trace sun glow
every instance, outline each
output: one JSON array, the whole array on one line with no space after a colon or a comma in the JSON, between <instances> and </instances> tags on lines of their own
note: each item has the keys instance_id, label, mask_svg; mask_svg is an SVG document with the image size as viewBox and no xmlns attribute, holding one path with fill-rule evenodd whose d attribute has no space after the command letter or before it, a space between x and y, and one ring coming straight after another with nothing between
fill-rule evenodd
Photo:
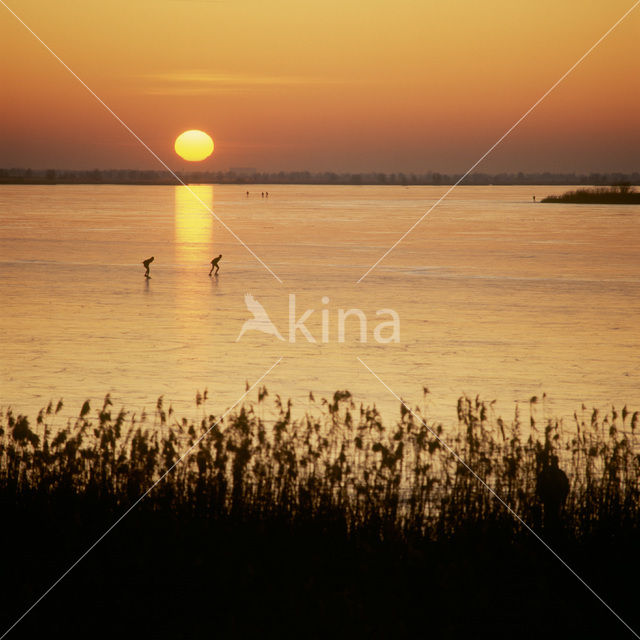
<instances>
[{"instance_id":1,"label":"sun glow","mask_svg":"<svg viewBox=\"0 0 640 640\"><path fill-rule=\"evenodd\" d=\"M206 133L200 130L188 130L179 135L175 141L174 147L177 154L185 160L193 162L201 161L207 158L213 153L214 145L212 138Z\"/></svg>"},{"instance_id":2,"label":"sun glow","mask_svg":"<svg viewBox=\"0 0 640 640\"><path fill-rule=\"evenodd\" d=\"M211 246L213 239L213 217L210 211L213 207L214 194L212 185L196 185L184 186L180 185L175 187L175 213L174 222L176 257L179 264L196 263L207 264L212 258L207 256L212 252Z\"/></svg>"}]
</instances>

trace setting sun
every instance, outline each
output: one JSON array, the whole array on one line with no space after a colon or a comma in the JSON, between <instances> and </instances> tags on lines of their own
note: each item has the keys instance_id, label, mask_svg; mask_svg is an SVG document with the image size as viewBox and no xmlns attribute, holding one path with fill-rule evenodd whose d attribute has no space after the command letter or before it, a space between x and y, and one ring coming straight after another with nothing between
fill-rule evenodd
<instances>
[{"instance_id":1,"label":"setting sun","mask_svg":"<svg viewBox=\"0 0 640 640\"><path fill-rule=\"evenodd\" d=\"M176 153L185 160L194 162L203 160L209 157L212 153L214 149L214 144L212 138L205 132L198 130L188 130L179 135L176 140L174 146Z\"/></svg>"}]
</instances>

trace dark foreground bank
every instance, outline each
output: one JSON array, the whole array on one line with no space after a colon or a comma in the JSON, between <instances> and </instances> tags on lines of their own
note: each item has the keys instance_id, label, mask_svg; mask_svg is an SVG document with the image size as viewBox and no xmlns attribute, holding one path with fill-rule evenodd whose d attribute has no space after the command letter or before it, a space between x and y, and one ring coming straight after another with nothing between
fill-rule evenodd
<instances>
[{"instance_id":1,"label":"dark foreground bank","mask_svg":"<svg viewBox=\"0 0 640 640\"><path fill-rule=\"evenodd\" d=\"M82 560L7 637L135 637L166 638L209 637L266 637L611 638L633 637L620 621L440 444L441 429L403 411L397 424L385 428L375 410L354 407L347 392L340 392L299 421L291 418L290 405L277 401L265 409L266 390L261 390L259 406L246 408L221 422L205 413L199 425L178 421L159 401L154 417L141 418L112 410L109 399L95 412L86 403L77 419L64 423L51 405L34 423L6 411L1 419L0 500L2 511L2 630L8 627L168 469L167 477ZM637 431L639 414L614 410L606 416L593 412L577 415L572 430L555 421L536 424L533 411L526 422L491 420L486 403L460 398L457 429L446 435L454 450L541 535L566 562L633 628L640 628L637 581L640 569ZM541 481L558 462L569 481L560 505Z\"/></svg>"},{"instance_id":2,"label":"dark foreground bank","mask_svg":"<svg viewBox=\"0 0 640 640\"><path fill-rule=\"evenodd\" d=\"M278 637L565 638L627 638L633 635L531 536L505 537L500 527L478 526L441 541L380 539L375 535L348 536L337 523L235 520L231 518L182 518L142 510L130 515L19 624L9 637L118 637L173 638L210 637L231 638ZM104 530L117 515L78 500L73 507L48 513L28 508L7 510L3 533L2 625L9 626ZM610 536L605 532L580 543L555 541L554 548L630 624L638 629L637 583L640 555L637 537Z\"/></svg>"}]
</instances>

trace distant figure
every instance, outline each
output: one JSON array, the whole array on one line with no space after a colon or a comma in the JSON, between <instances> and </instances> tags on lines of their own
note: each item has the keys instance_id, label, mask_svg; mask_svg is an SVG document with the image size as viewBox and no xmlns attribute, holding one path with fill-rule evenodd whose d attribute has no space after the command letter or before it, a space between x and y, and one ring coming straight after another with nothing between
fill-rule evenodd
<instances>
[{"instance_id":1,"label":"distant figure","mask_svg":"<svg viewBox=\"0 0 640 640\"><path fill-rule=\"evenodd\" d=\"M264 199L265 195L264 192L261 192L261 197L263 197Z\"/></svg>"},{"instance_id":2,"label":"distant figure","mask_svg":"<svg viewBox=\"0 0 640 640\"><path fill-rule=\"evenodd\" d=\"M533 197L533 202L536 202L536 198L534 194Z\"/></svg>"},{"instance_id":3,"label":"distant figure","mask_svg":"<svg viewBox=\"0 0 640 640\"><path fill-rule=\"evenodd\" d=\"M142 263L145 268L145 274L144 274L146 278L150 278L151 276L149 275L150 271L150 265L154 260L154 256L151 257L143 261Z\"/></svg>"},{"instance_id":4,"label":"distant figure","mask_svg":"<svg viewBox=\"0 0 640 640\"><path fill-rule=\"evenodd\" d=\"M551 454L549 462L545 463L537 478L536 487L536 492L542 503L545 529L555 530L559 529L560 523L561 512L569 492L569 481L566 474L559 468L558 461L558 456Z\"/></svg>"},{"instance_id":5,"label":"distant figure","mask_svg":"<svg viewBox=\"0 0 640 640\"><path fill-rule=\"evenodd\" d=\"M219 262L222 257L222 253L215 258L211 260L211 269L209 273L209 276L211 276L215 268L215 274L216 276L219 270Z\"/></svg>"},{"instance_id":6,"label":"distant figure","mask_svg":"<svg viewBox=\"0 0 640 640\"><path fill-rule=\"evenodd\" d=\"M265 197L267 198L269 197L269 193L267 192L265 192Z\"/></svg>"},{"instance_id":7,"label":"distant figure","mask_svg":"<svg viewBox=\"0 0 640 640\"><path fill-rule=\"evenodd\" d=\"M246 191L246 197L249 197L250 194L249 191Z\"/></svg>"}]
</instances>

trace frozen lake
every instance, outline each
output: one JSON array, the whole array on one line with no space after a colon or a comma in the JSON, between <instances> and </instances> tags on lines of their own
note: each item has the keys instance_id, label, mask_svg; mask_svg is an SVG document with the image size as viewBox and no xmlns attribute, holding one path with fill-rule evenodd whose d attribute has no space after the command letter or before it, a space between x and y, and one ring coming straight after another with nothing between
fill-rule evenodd
<instances>
[{"instance_id":1,"label":"frozen lake","mask_svg":"<svg viewBox=\"0 0 640 640\"><path fill-rule=\"evenodd\" d=\"M640 206L535 205L531 199L566 190L561 187L459 187L360 284L355 282L431 205L447 187L197 185L192 189L284 281L280 285L183 186L0 186L0 403L32 416L51 400L64 399L66 416L76 415L87 397L94 408L109 391L117 408L152 411L160 394L181 416L199 416L194 400L197 391L210 390L205 412L220 415L282 355L283 359L264 381L270 393L292 398L297 409L306 408L310 390L319 398L340 389L350 389L357 402L374 403L388 416L398 416L398 402L358 361L363 360L397 393L412 404L423 404L423 387L429 387L429 415L455 424L455 402L462 393L496 401L495 412L510 417L518 400L527 419L531 395L547 396L538 414L569 416L582 405L639 408L640 370ZM252 330L236 341L244 321L251 317L244 300L245 293L254 294L286 340ZM378 309L393 309L400 319L400 341L382 345L374 340L374 328L390 316L375 317ZM289 294L295 294L297 318L307 309L315 309L305 324L316 344L297 332L295 344L288 341ZM366 320L366 343L361 343L358 317L349 316L345 324L345 342L338 342L339 309L360 308ZM208 277L210 259L222 252L219 278ZM150 281L144 280L141 260L154 254ZM323 342L323 316L328 331Z\"/></svg>"}]
</instances>

